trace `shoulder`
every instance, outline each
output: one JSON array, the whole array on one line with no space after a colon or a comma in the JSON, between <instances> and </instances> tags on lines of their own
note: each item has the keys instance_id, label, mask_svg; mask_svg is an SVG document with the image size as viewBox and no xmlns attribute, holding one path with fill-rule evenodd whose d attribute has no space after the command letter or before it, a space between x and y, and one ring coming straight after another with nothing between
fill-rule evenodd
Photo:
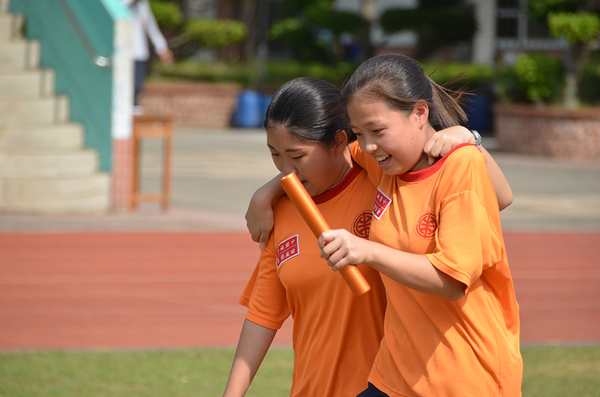
<instances>
[{"instance_id":1,"label":"shoulder","mask_svg":"<svg viewBox=\"0 0 600 397\"><path fill-rule=\"evenodd\" d=\"M292 202L287 195L284 194L275 201L273 205L273 209L276 221L277 223L277 216L281 219L288 216L294 213L290 210L295 208Z\"/></svg>"},{"instance_id":2,"label":"shoulder","mask_svg":"<svg viewBox=\"0 0 600 397\"><path fill-rule=\"evenodd\" d=\"M481 151L475 146L471 144L463 144L455 148L442 158L444 168L459 169L464 169L486 167L487 160Z\"/></svg>"},{"instance_id":3,"label":"shoulder","mask_svg":"<svg viewBox=\"0 0 600 397\"><path fill-rule=\"evenodd\" d=\"M471 144L467 144L452 150L444 159L445 161L438 176L438 181L440 189L445 195L459 192L467 190L480 191L491 185L488 171L486 166L487 160L477 147Z\"/></svg>"}]
</instances>

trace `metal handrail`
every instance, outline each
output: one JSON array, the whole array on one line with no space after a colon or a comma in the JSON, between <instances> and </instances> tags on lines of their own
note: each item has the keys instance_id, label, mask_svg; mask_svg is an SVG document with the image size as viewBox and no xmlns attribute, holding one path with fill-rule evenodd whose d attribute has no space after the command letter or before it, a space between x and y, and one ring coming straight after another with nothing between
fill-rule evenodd
<instances>
[{"instance_id":1,"label":"metal handrail","mask_svg":"<svg viewBox=\"0 0 600 397\"><path fill-rule=\"evenodd\" d=\"M97 54L93 48L87 37L77 20L68 4L65 0L58 0L59 3L71 25L85 49L88 55L94 64L100 67L105 68L111 66L111 59Z\"/></svg>"}]
</instances>

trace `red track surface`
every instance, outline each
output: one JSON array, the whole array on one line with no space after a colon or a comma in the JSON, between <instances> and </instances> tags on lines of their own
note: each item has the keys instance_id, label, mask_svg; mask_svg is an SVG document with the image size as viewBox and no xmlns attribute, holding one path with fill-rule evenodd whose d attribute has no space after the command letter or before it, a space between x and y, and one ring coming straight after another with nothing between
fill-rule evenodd
<instances>
[{"instance_id":1,"label":"red track surface","mask_svg":"<svg viewBox=\"0 0 600 397\"><path fill-rule=\"evenodd\" d=\"M258 249L246 233L78 233L74 234L0 234L0 350L41 349L146 348L235 346L245 311L236 301L257 259ZM600 343L600 233L504 233L521 311L523 343ZM276 344L290 345L290 323L278 333Z\"/></svg>"}]
</instances>

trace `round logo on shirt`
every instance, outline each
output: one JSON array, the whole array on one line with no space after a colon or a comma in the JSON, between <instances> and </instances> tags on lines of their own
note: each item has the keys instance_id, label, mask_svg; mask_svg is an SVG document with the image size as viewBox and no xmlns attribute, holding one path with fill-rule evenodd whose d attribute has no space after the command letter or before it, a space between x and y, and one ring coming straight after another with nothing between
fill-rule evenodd
<instances>
[{"instance_id":1,"label":"round logo on shirt","mask_svg":"<svg viewBox=\"0 0 600 397\"><path fill-rule=\"evenodd\" d=\"M437 221L433 212L428 212L422 215L418 222L416 227L416 231L419 236L423 238L429 238L433 237L437 228Z\"/></svg>"},{"instance_id":2,"label":"round logo on shirt","mask_svg":"<svg viewBox=\"0 0 600 397\"><path fill-rule=\"evenodd\" d=\"M363 238L368 239L369 236L370 226L372 219L372 213L369 211L364 211L357 216L354 221L352 227L352 233L357 236Z\"/></svg>"}]
</instances>

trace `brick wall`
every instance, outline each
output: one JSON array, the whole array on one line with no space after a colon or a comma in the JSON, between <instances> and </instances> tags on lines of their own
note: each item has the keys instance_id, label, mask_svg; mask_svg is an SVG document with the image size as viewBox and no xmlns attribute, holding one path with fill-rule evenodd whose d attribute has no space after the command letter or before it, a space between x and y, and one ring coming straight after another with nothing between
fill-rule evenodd
<instances>
[{"instance_id":1,"label":"brick wall","mask_svg":"<svg viewBox=\"0 0 600 397\"><path fill-rule=\"evenodd\" d=\"M539 155L569 160L600 160L600 109L596 108L580 110L572 110L550 107L540 107L532 105L494 105L494 130L500 150L510 152Z\"/></svg>"},{"instance_id":2,"label":"brick wall","mask_svg":"<svg viewBox=\"0 0 600 397\"><path fill-rule=\"evenodd\" d=\"M187 126L221 128L229 127L232 114L235 110L238 93L242 90L241 86L230 84L219 84L184 82L175 83L147 83L140 97L140 105L144 107L145 113L154 113L172 115L176 126Z\"/></svg>"}]
</instances>

